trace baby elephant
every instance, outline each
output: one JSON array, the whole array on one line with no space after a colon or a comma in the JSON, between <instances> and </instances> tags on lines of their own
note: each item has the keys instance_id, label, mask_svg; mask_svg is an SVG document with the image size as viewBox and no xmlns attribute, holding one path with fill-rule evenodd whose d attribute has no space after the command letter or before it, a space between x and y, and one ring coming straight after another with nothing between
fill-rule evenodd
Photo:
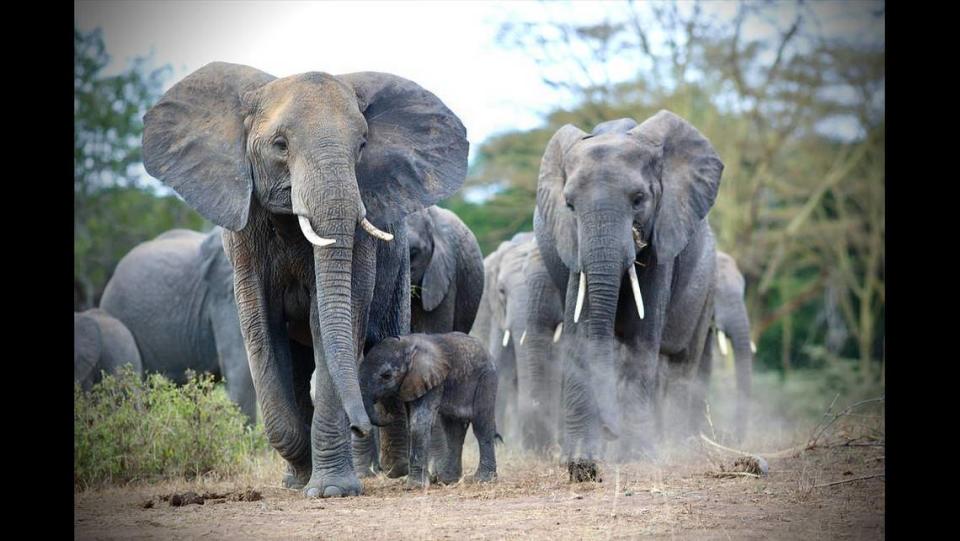
<instances>
[{"instance_id":1,"label":"baby elephant","mask_svg":"<svg viewBox=\"0 0 960 541\"><path fill-rule=\"evenodd\" d=\"M461 453L466 432L470 422L479 444L480 462L473 478L478 481L490 481L496 478L494 439L498 437L494 419L497 385L496 369L487 351L478 339L460 332L441 334L415 334L385 339L367 353L360 366L360 384L365 406L372 423L379 426L392 420L381 418L374 405L384 398L395 397L404 402L410 434L408 487L420 487L429 485L427 462L430 449L431 427L438 414L446 437L445 455L440 457L437 478L443 484L455 483L460 479L462 471Z\"/></svg>"}]
</instances>

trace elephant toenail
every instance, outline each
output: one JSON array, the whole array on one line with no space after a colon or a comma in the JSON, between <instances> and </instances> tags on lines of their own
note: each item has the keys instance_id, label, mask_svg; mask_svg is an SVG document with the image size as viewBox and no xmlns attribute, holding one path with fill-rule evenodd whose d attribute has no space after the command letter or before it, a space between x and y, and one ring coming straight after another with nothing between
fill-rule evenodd
<instances>
[{"instance_id":1,"label":"elephant toenail","mask_svg":"<svg viewBox=\"0 0 960 541\"><path fill-rule=\"evenodd\" d=\"M320 493L319 489L317 488L311 488L307 490L306 495L309 497L314 498L319 497Z\"/></svg>"}]
</instances>

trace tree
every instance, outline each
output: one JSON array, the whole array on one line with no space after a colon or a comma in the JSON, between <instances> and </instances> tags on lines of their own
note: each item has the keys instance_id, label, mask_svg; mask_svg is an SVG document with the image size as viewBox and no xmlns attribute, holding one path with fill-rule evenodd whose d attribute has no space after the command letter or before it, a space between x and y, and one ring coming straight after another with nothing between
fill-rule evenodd
<instances>
[{"instance_id":1,"label":"tree","mask_svg":"<svg viewBox=\"0 0 960 541\"><path fill-rule=\"evenodd\" d=\"M101 32L97 29L86 33L75 29L75 244L75 311L95 306L104 286L120 258L138 243L174 227L199 229L207 223L175 196L159 196L149 187L141 165L142 115L160 96L163 83L172 70L167 66L150 70L148 58L136 58L130 67L116 75L106 76L103 72L111 60L105 50Z\"/></svg>"}]
</instances>

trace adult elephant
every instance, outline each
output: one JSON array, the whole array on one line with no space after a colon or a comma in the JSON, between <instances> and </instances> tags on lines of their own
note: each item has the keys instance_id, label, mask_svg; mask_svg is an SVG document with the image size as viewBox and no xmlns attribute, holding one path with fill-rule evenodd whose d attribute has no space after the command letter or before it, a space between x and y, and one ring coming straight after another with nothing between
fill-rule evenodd
<instances>
[{"instance_id":1,"label":"adult elephant","mask_svg":"<svg viewBox=\"0 0 960 541\"><path fill-rule=\"evenodd\" d=\"M247 66L215 61L175 84L144 117L143 153L146 170L177 191L193 209L224 228L224 247L235 269L235 291L242 332L268 440L288 464L284 486L302 489L307 497L358 495L363 489L352 464L350 436L367 437L372 428L359 389L357 366L362 353L386 337L409 333L410 283L405 217L451 194L464 183L468 145L463 124L437 97L411 81L385 73L364 72L341 75L313 72L278 78ZM316 400L311 404L308 379L315 368Z\"/></svg>"},{"instance_id":2,"label":"adult elephant","mask_svg":"<svg viewBox=\"0 0 960 541\"><path fill-rule=\"evenodd\" d=\"M562 453L575 480L595 478L603 441L618 440L618 456L624 458L649 445L649 435L656 430L658 382L663 378L678 382L674 393L690 398L692 424L699 423L704 387L698 384L709 372L709 363L703 363L711 328L716 266L715 241L706 217L717 195L723 164L707 139L687 121L668 111L661 111L641 124L627 118L600 124L589 134L572 125L565 125L550 139L541 163L534 223L538 247L554 281L564 293L564 351L570 351L563 361L562 396L564 419Z\"/></svg>"},{"instance_id":3,"label":"adult elephant","mask_svg":"<svg viewBox=\"0 0 960 541\"><path fill-rule=\"evenodd\" d=\"M737 395L735 421L735 434L740 441L746 436L749 413L754 346L750 334L750 324L744 299L745 289L745 279L732 256L724 252L717 251L716 293L715 304L715 322L718 332L717 336L720 353L727 356L727 336L732 343L735 365Z\"/></svg>"},{"instance_id":4,"label":"adult elephant","mask_svg":"<svg viewBox=\"0 0 960 541\"><path fill-rule=\"evenodd\" d=\"M484 259L484 286L476 321L470 334L480 339L487 346L498 372L498 396L495 415L497 425L509 441L520 432L517 414L517 366L516 351L523 332L527 291L522 269L526 257L533 245L533 234L529 232L516 233L509 241L501 242L497 249Z\"/></svg>"},{"instance_id":5,"label":"adult elephant","mask_svg":"<svg viewBox=\"0 0 960 541\"><path fill-rule=\"evenodd\" d=\"M482 252L474 235L455 213L439 207L432 206L408 216L405 221L410 255L411 301L411 332L431 334L454 332L469 333L476 317L483 289L484 272ZM408 469L406 439L392 442L384 440L383 455L388 477L404 476ZM373 444L364 438L354 441L355 467L362 475L376 470L379 466ZM431 442L435 451L440 452L445 446L444 434L438 420L435 424ZM402 405L394 402L393 409L399 409Z\"/></svg>"},{"instance_id":6,"label":"adult elephant","mask_svg":"<svg viewBox=\"0 0 960 541\"><path fill-rule=\"evenodd\" d=\"M103 373L115 374L125 365L130 365L135 373L143 374L141 358L133 335L120 321L100 309L91 309L74 314L74 379L84 391L88 391L101 380Z\"/></svg>"},{"instance_id":7,"label":"adult elephant","mask_svg":"<svg viewBox=\"0 0 960 541\"><path fill-rule=\"evenodd\" d=\"M241 410L251 425L256 419L256 397L242 337L234 294L234 271L223 250L222 228L216 227L208 234L177 228L138 245L121 259L105 288L101 301L101 308L122 322L132 333L140 349L145 371L160 373L178 383L186 383L188 369L197 373L207 372L224 379L228 396Z\"/></svg>"}]
</instances>

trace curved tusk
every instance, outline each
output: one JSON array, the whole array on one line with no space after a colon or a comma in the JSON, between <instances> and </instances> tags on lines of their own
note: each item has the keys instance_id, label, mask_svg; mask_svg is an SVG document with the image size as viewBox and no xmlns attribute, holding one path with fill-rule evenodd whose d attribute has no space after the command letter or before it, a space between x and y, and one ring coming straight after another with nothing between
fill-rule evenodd
<instances>
[{"instance_id":1,"label":"curved tusk","mask_svg":"<svg viewBox=\"0 0 960 541\"><path fill-rule=\"evenodd\" d=\"M635 266L631 264L629 267L628 272L636 304L638 315L641 320L644 318L644 310L642 298L639 286L638 276L637 275Z\"/></svg>"},{"instance_id":2,"label":"curved tusk","mask_svg":"<svg viewBox=\"0 0 960 541\"><path fill-rule=\"evenodd\" d=\"M521 345L523 345L525 340L526 334L526 330L524 330L521 336L519 343Z\"/></svg>"},{"instance_id":3,"label":"curved tusk","mask_svg":"<svg viewBox=\"0 0 960 541\"><path fill-rule=\"evenodd\" d=\"M557 343L559 340L561 336L563 328L563 322L561 321L557 326L554 332L553 337L553 343Z\"/></svg>"},{"instance_id":4,"label":"curved tusk","mask_svg":"<svg viewBox=\"0 0 960 541\"><path fill-rule=\"evenodd\" d=\"M722 356L726 357L728 353L727 343L727 338L725 334L722 330L718 330L717 337L719 348Z\"/></svg>"},{"instance_id":5,"label":"curved tusk","mask_svg":"<svg viewBox=\"0 0 960 541\"><path fill-rule=\"evenodd\" d=\"M587 279L585 273L581 271L576 303L575 307L574 320L575 323L578 322L582 309L585 295Z\"/></svg>"},{"instance_id":6,"label":"curved tusk","mask_svg":"<svg viewBox=\"0 0 960 541\"><path fill-rule=\"evenodd\" d=\"M757 350L756 345L751 339L750 345L752 353L756 353Z\"/></svg>"},{"instance_id":7,"label":"curved tusk","mask_svg":"<svg viewBox=\"0 0 960 541\"><path fill-rule=\"evenodd\" d=\"M321 237L315 233L308 219L303 216L298 216L299 220L299 224L302 232L308 241L312 244L322 247L336 243L336 239L326 239Z\"/></svg>"},{"instance_id":8,"label":"curved tusk","mask_svg":"<svg viewBox=\"0 0 960 541\"><path fill-rule=\"evenodd\" d=\"M510 330L508 329L504 331L504 333L502 343L502 347L506 347L508 345L510 337Z\"/></svg>"},{"instance_id":9,"label":"curved tusk","mask_svg":"<svg viewBox=\"0 0 960 541\"><path fill-rule=\"evenodd\" d=\"M378 239L389 242L393 240L394 236L379 229L371 223L364 217L361 220L360 224L365 231L372 236Z\"/></svg>"}]
</instances>

